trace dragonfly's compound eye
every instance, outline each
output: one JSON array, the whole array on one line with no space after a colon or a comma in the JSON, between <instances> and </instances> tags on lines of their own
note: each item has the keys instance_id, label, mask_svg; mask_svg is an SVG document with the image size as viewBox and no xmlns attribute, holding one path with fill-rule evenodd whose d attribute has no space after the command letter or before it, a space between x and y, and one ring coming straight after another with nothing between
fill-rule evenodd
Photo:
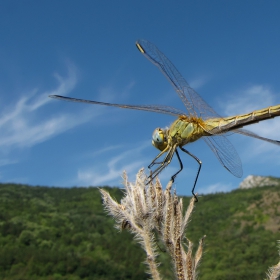
<instances>
[{"instance_id":1,"label":"dragonfly's compound eye","mask_svg":"<svg viewBox=\"0 0 280 280\"><path fill-rule=\"evenodd\" d=\"M164 134L162 130L163 129L157 128L153 133L152 138L154 142L159 143L159 144L164 142Z\"/></svg>"},{"instance_id":2,"label":"dragonfly's compound eye","mask_svg":"<svg viewBox=\"0 0 280 280\"><path fill-rule=\"evenodd\" d=\"M156 148L160 150L164 150L167 145L167 143L165 135L164 130L160 128L156 128L158 129L155 129L152 135L152 143Z\"/></svg>"}]
</instances>

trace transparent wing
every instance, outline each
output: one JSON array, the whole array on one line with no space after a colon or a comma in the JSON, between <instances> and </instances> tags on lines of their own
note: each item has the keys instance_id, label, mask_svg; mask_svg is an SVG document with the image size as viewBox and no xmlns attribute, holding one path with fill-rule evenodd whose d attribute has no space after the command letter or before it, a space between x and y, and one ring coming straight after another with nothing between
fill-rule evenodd
<instances>
[{"instance_id":1,"label":"transparent wing","mask_svg":"<svg viewBox=\"0 0 280 280\"><path fill-rule=\"evenodd\" d=\"M208 145L214 153L222 165L230 172L235 176L241 178L243 173L241 161L235 149L231 143L225 136L221 135L214 135L207 137L203 137L203 139Z\"/></svg>"},{"instance_id":2,"label":"transparent wing","mask_svg":"<svg viewBox=\"0 0 280 280\"><path fill-rule=\"evenodd\" d=\"M236 130L232 130L232 132L237 133L251 137L265 141L273 144L278 145L280 146L280 141L276 140L274 140L260 136L250 131L243 129L238 129Z\"/></svg>"},{"instance_id":3,"label":"transparent wing","mask_svg":"<svg viewBox=\"0 0 280 280\"><path fill-rule=\"evenodd\" d=\"M139 110L154 112L159 113L172 115L174 116L185 115L185 113L181 111L180 110L169 106L153 105L132 105L118 104L101 102L88 100L75 98L68 97L57 95L49 95L49 97L66 101L76 102L99 105L116 107L121 108Z\"/></svg>"},{"instance_id":4,"label":"transparent wing","mask_svg":"<svg viewBox=\"0 0 280 280\"><path fill-rule=\"evenodd\" d=\"M186 107L190 116L201 117L205 119L216 117L220 117L200 96L194 89L192 89L186 81L172 63L156 46L149 42L144 40L139 40L135 43L140 52L148 59L159 68L169 81L174 87L177 93Z\"/></svg>"}]
</instances>

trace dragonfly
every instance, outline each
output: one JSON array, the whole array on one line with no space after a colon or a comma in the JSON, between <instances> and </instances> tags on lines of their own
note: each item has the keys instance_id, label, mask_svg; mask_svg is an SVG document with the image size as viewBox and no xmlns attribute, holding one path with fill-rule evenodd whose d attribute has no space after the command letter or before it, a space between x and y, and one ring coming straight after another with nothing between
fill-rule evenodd
<instances>
[{"instance_id":1,"label":"dragonfly","mask_svg":"<svg viewBox=\"0 0 280 280\"><path fill-rule=\"evenodd\" d=\"M280 105L272 106L245 114L226 117L222 117L209 105L203 99L187 82L172 63L155 45L148 41L144 40L137 40L136 45L137 49L161 71L174 88L186 108L187 112L182 111L173 107L161 105L131 105L108 103L56 95L50 95L49 97L66 101L79 102L89 104L117 107L127 109L140 110L164 114L168 114L176 117L176 120L167 128L156 128L152 135L152 145L160 151L148 167L150 170L150 174L147 179L149 184L163 169L169 165L175 154L179 162L180 168L170 179L174 182L175 178L183 169L183 164L178 152L178 148L193 158L198 164L198 168L192 189L192 193L196 200L195 189L202 165L202 161L183 147L189 143L194 142L201 138L203 139L213 152L221 164L236 177L243 177L242 164L237 152L227 137L231 133L236 133L259 139L280 146L280 141L267 138L258 135L250 131L243 129L244 126L250 125L264 120L273 118L280 115Z\"/></svg>"}]
</instances>

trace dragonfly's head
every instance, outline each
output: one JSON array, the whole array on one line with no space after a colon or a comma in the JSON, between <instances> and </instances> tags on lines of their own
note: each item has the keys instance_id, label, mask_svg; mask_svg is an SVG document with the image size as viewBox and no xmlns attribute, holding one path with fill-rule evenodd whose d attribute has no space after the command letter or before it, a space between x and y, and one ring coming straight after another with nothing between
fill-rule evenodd
<instances>
[{"instance_id":1,"label":"dragonfly's head","mask_svg":"<svg viewBox=\"0 0 280 280\"><path fill-rule=\"evenodd\" d=\"M153 146L162 151L166 148L168 143L167 140L166 134L166 130L160 128L156 128L153 133L152 136L152 142Z\"/></svg>"}]
</instances>

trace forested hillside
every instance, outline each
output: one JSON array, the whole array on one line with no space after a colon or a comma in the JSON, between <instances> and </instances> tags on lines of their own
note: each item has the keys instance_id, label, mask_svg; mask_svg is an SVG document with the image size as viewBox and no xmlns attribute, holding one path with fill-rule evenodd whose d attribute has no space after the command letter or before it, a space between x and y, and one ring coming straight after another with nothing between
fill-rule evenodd
<instances>
[{"instance_id":1,"label":"forested hillside","mask_svg":"<svg viewBox=\"0 0 280 280\"><path fill-rule=\"evenodd\" d=\"M67 279L71 280L86 279L148 279L145 266L141 263L144 259L144 254L138 244L133 240L127 231L119 232L114 229L114 221L104 213L100 194L97 188L60 188L38 187L10 184L0 184L0 279L37 279L51 280L60 279ZM199 239L206 234L204 254L200 268L199 279L264 279L268 267L276 264L279 260L276 241L280 239L280 201L279 186L242 190L237 190L230 193L223 193L201 196L196 206L194 215L187 231L187 237L197 244ZM168 264L168 259L165 253L161 252L160 259L166 279L173 279L172 269ZM105 188L119 201L123 192L117 188ZM186 208L190 198L184 198L184 205Z\"/></svg>"}]
</instances>

